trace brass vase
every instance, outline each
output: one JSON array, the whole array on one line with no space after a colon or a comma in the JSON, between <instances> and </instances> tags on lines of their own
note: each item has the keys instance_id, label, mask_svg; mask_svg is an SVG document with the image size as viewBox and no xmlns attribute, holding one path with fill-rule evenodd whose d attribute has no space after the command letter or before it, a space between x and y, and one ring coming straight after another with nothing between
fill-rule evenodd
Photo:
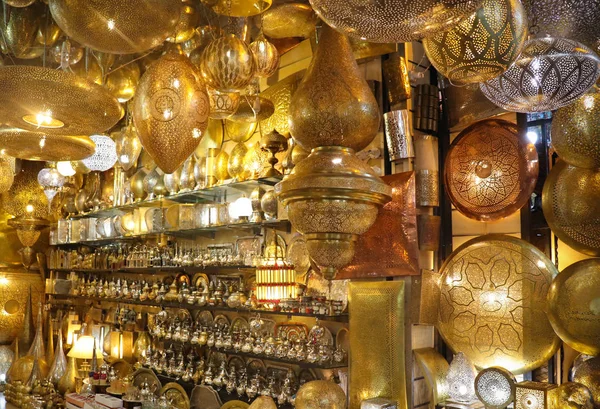
<instances>
[{"instance_id":1,"label":"brass vase","mask_svg":"<svg viewBox=\"0 0 600 409\"><path fill-rule=\"evenodd\" d=\"M29 293L26 305L25 310L23 321L23 325L22 329L18 338L19 342L19 350L23 354L29 350L34 340L35 334L35 329L32 312L32 301L31 288L29 288Z\"/></svg>"},{"instance_id":2,"label":"brass vase","mask_svg":"<svg viewBox=\"0 0 600 409\"><path fill-rule=\"evenodd\" d=\"M133 110L133 118L142 145L152 157L164 173L172 173L194 152L207 128L210 106L209 99L203 79L188 58L172 51L151 65L142 77L136 91Z\"/></svg>"},{"instance_id":3,"label":"brass vase","mask_svg":"<svg viewBox=\"0 0 600 409\"><path fill-rule=\"evenodd\" d=\"M54 359L52 362L48 375L48 380L53 383L56 388L67 368L67 360L64 352L63 345L62 329L59 326L56 347L54 354Z\"/></svg>"},{"instance_id":4,"label":"brass vase","mask_svg":"<svg viewBox=\"0 0 600 409\"><path fill-rule=\"evenodd\" d=\"M69 356L67 365L66 370L60 379L57 386L58 391L62 394L71 393L76 391L76 387L77 367L76 358L70 357Z\"/></svg>"},{"instance_id":5,"label":"brass vase","mask_svg":"<svg viewBox=\"0 0 600 409\"><path fill-rule=\"evenodd\" d=\"M43 336L42 313L42 308L40 303L40 305L36 322L36 331L34 339L30 348L27 355L32 356L37 359L40 358L45 358L45 352Z\"/></svg>"},{"instance_id":6,"label":"brass vase","mask_svg":"<svg viewBox=\"0 0 600 409\"><path fill-rule=\"evenodd\" d=\"M380 115L376 99L361 73L353 56L350 43L346 37L331 28L324 26L317 49L305 76L292 98L290 108L290 132L300 146L309 151L319 146L345 146L358 152L363 149L373 140L379 129Z\"/></svg>"}]
</instances>

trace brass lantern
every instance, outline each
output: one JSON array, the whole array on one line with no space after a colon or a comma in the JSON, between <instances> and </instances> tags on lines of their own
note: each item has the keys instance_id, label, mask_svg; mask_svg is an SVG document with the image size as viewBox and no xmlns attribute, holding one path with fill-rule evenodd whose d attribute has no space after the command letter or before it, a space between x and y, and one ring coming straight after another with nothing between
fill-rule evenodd
<instances>
[{"instance_id":1,"label":"brass lantern","mask_svg":"<svg viewBox=\"0 0 600 409\"><path fill-rule=\"evenodd\" d=\"M433 35L423 40L423 45L429 60L441 74L449 78L453 84L461 85L489 80L503 73L517 57L520 53L527 37L527 19L524 7L519 0L485 0L477 12L450 30Z\"/></svg>"},{"instance_id":2,"label":"brass lantern","mask_svg":"<svg viewBox=\"0 0 600 409\"><path fill-rule=\"evenodd\" d=\"M288 209L288 216L293 226L305 236L309 253L326 277L333 278L337 270L351 262L354 255L354 244L359 235L365 233L375 221L379 207L391 200L391 188L382 181L367 164L356 157L352 149L338 146L322 146L314 149L306 159L297 164L289 175L274 187L278 197Z\"/></svg>"},{"instance_id":3,"label":"brass lantern","mask_svg":"<svg viewBox=\"0 0 600 409\"><path fill-rule=\"evenodd\" d=\"M33 213L34 209L33 205L29 204L26 207L26 212L24 215L8 220L8 225L16 229L19 240L24 247L24 248L20 250L23 265L27 270L33 263L35 253L32 247L36 243L40 236L42 231L49 226L48 220L36 217Z\"/></svg>"},{"instance_id":4,"label":"brass lantern","mask_svg":"<svg viewBox=\"0 0 600 409\"><path fill-rule=\"evenodd\" d=\"M250 48L243 41L232 34L229 34L214 40L207 46L202 55L200 65L200 69L206 82L209 87L222 92L234 92L244 89L251 81L254 77L255 71L255 66L253 54Z\"/></svg>"}]
</instances>

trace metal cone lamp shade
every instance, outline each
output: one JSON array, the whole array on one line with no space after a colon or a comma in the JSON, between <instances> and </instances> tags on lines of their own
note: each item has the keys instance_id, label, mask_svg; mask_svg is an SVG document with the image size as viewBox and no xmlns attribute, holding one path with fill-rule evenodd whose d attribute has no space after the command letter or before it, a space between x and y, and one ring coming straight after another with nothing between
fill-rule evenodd
<instances>
[{"instance_id":1,"label":"metal cone lamp shade","mask_svg":"<svg viewBox=\"0 0 600 409\"><path fill-rule=\"evenodd\" d=\"M64 71L41 67L16 65L0 67L0 81L2 88L0 95L0 122L16 128L56 135L88 135L105 131L115 125L122 118L123 110L117 99L113 97L109 90L82 77Z\"/></svg>"},{"instance_id":2,"label":"metal cone lamp shade","mask_svg":"<svg viewBox=\"0 0 600 409\"><path fill-rule=\"evenodd\" d=\"M551 111L571 104L585 93L597 80L600 75L600 59L592 50L580 43L571 40L560 38L545 37L532 39L527 41L521 54L505 73L495 78L480 84L481 91L491 101L498 106L508 111L519 112L536 112Z\"/></svg>"},{"instance_id":3,"label":"metal cone lamp shade","mask_svg":"<svg viewBox=\"0 0 600 409\"><path fill-rule=\"evenodd\" d=\"M95 153L91 156L82 160L83 164L91 171L98 171L103 172L108 170L114 166L117 161L116 143L108 136L104 135L93 135L89 138L95 143L96 147Z\"/></svg>"},{"instance_id":4,"label":"metal cone lamp shade","mask_svg":"<svg viewBox=\"0 0 600 409\"><path fill-rule=\"evenodd\" d=\"M6 127L0 129L0 149L4 150L5 154L12 157L34 161L77 161L88 157L94 153L95 149L94 142L87 136L52 135L46 132L32 131L15 128Z\"/></svg>"}]
</instances>

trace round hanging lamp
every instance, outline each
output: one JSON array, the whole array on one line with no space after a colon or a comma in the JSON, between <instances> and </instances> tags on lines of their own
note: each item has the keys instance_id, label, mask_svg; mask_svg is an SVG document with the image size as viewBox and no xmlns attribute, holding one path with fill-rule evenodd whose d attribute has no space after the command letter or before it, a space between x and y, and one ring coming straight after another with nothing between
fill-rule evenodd
<instances>
[{"instance_id":1,"label":"round hanging lamp","mask_svg":"<svg viewBox=\"0 0 600 409\"><path fill-rule=\"evenodd\" d=\"M472 15L450 30L435 34L424 39L423 43L428 59L441 74L450 79L453 84L462 85L490 80L505 72L515 59L519 56L527 37L527 17L523 6L519 0L484 0L482 6Z\"/></svg>"},{"instance_id":2,"label":"round hanging lamp","mask_svg":"<svg viewBox=\"0 0 600 409\"><path fill-rule=\"evenodd\" d=\"M477 237L458 247L446 260L441 269L439 301L440 305L436 327L450 348L455 352L462 351L478 369L501 365L516 375L537 368L547 362L559 348L561 342L554 332L545 311L547 293L553 278L559 273L553 263L538 249L528 242L510 236L494 234Z\"/></svg>"},{"instance_id":3,"label":"round hanging lamp","mask_svg":"<svg viewBox=\"0 0 600 409\"><path fill-rule=\"evenodd\" d=\"M280 60L279 53L276 47L261 34L255 41L251 43L249 47L253 54L256 72L256 76L266 78L271 76L276 72L279 67Z\"/></svg>"},{"instance_id":4,"label":"round hanging lamp","mask_svg":"<svg viewBox=\"0 0 600 409\"><path fill-rule=\"evenodd\" d=\"M49 203L51 203L53 198L57 194L59 190L65 183L65 178L59 173L54 164L47 167L42 169L38 174L37 178L38 182L42 187L47 198Z\"/></svg>"},{"instance_id":5,"label":"round hanging lamp","mask_svg":"<svg viewBox=\"0 0 600 409\"><path fill-rule=\"evenodd\" d=\"M263 33L271 39L284 39L292 37L308 38L314 33L318 17L309 5L296 2L294 3L279 3L269 9L262 14Z\"/></svg>"},{"instance_id":6,"label":"round hanging lamp","mask_svg":"<svg viewBox=\"0 0 600 409\"><path fill-rule=\"evenodd\" d=\"M0 121L10 126L36 132L42 131L53 135L88 135L107 130L116 124L122 118L123 110L117 99L112 96L109 90L77 75L60 70L30 66L5 66L0 69L0 81L2 88L0 95Z\"/></svg>"},{"instance_id":7,"label":"round hanging lamp","mask_svg":"<svg viewBox=\"0 0 600 409\"><path fill-rule=\"evenodd\" d=\"M81 44L99 51L115 54L126 54L142 52L161 45L169 36L175 33L175 28L179 21L180 15L181 0L113 0L91 1L67 0L49 0L49 6L52 16L60 28L71 38Z\"/></svg>"},{"instance_id":8,"label":"round hanging lamp","mask_svg":"<svg viewBox=\"0 0 600 409\"><path fill-rule=\"evenodd\" d=\"M590 49L582 44L568 39L546 37L544 38L534 38L526 42L521 54L505 73L491 80L481 83L480 87L485 96L496 105L508 111L521 112L535 112L552 111L572 103L592 87L600 75L600 58Z\"/></svg>"},{"instance_id":9,"label":"round hanging lamp","mask_svg":"<svg viewBox=\"0 0 600 409\"><path fill-rule=\"evenodd\" d=\"M493 221L510 215L525 205L530 198L536 184L539 169L537 150L525 137L521 136L515 123L497 119L488 119L474 124L465 129L453 141L446 157L444 171L445 187L451 201L458 210L467 217L481 221Z\"/></svg>"},{"instance_id":10,"label":"round hanging lamp","mask_svg":"<svg viewBox=\"0 0 600 409\"><path fill-rule=\"evenodd\" d=\"M117 161L116 143L108 136L104 135L93 135L89 137L95 143L96 147L95 153L91 156L81 161L90 171L98 171L103 172L108 170L114 166Z\"/></svg>"},{"instance_id":11,"label":"round hanging lamp","mask_svg":"<svg viewBox=\"0 0 600 409\"><path fill-rule=\"evenodd\" d=\"M88 157L94 153L95 149L95 144L88 136L76 136L50 135L44 132L36 132L13 128L0 128L0 149L3 149L7 155L17 158L35 161L77 161Z\"/></svg>"},{"instance_id":12,"label":"round hanging lamp","mask_svg":"<svg viewBox=\"0 0 600 409\"><path fill-rule=\"evenodd\" d=\"M590 91L570 105L559 109L554 113L552 121L552 145L561 159L574 166L586 168L600 168L600 145L597 140L600 136L600 90L594 86Z\"/></svg>"},{"instance_id":13,"label":"round hanging lamp","mask_svg":"<svg viewBox=\"0 0 600 409\"><path fill-rule=\"evenodd\" d=\"M600 256L600 203L597 198L600 194L600 170L594 169L577 168L561 160L554 165L545 182L542 194L542 206L545 217L553 233L562 241L577 251L594 256Z\"/></svg>"},{"instance_id":14,"label":"round hanging lamp","mask_svg":"<svg viewBox=\"0 0 600 409\"><path fill-rule=\"evenodd\" d=\"M479 400L484 403L486 408L493 409L503 409L507 407L514 401L515 397L516 381L513 374L509 371L501 367L491 367L485 369L479 373L475 380L475 388L476 394Z\"/></svg>"},{"instance_id":15,"label":"round hanging lamp","mask_svg":"<svg viewBox=\"0 0 600 409\"><path fill-rule=\"evenodd\" d=\"M429 36L435 33L447 30L475 11L482 2L478 0L422 0L418 1L408 0L361 1L352 0L310 0L311 5L317 14L330 26L352 37L370 42L387 43L407 42Z\"/></svg>"},{"instance_id":16,"label":"round hanging lamp","mask_svg":"<svg viewBox=\"0 0 600 409\"><path fill-rule=\"evenodd\" d=\"M235 92L244 89L253 80L255 73L255 67L253 53L246 43L232 34L227 34L212 41L205 49L202 55L200 65L200 69L206 82L209 87L222 92Z\"/></svg>"},{"instance_id":17,"label":"round hanging lamp","mask_svg":"<svg viewBox=\"0 0 600 409\"><path fill-rule=\"evenodd\" d=\"M131 123L124 127L118 132L115 140L116 144L117 159L122 168L127 171L133 167L137 162L142 150L142 146L133 123Z\"/></svg>"}]
</instances>

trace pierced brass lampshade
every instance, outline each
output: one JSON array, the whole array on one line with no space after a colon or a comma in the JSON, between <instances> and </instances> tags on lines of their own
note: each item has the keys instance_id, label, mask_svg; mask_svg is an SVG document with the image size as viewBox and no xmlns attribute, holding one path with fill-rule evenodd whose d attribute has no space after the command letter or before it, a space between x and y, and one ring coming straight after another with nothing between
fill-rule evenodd
<instances>
[{"instance_id":1,"label":"pierced brass lampshade","mask_svg":"<svg viewBox=\"0 0 600 409\"><path fill-rule=\"evenodd\" d=\"M52 16L61 29L70 37L81 44L99 51L115 54L126 54L142 52L161 45L169 35L173 34L180 17L181 0L117 0L87 1L83 2L76 0L50 0L49 5Z\"/></svg>"},{"instance_id":2,"label":"pierced brass lampshade","mask_svg":"<svg viewBox=\"0 0 600 409\"><path fill-rule=\"evenodd\" d=\"M216 13L234 17L247 17L257 15L268 9L272 5L272 0L214 0L213 9Z\"/></svg>"},{"instance_id":3,"label":"pierced brass lampshade","mask_svg":"<svg viewBox=\"0 0 600 409\"><path fill-rule=\"evenodd\" d=\"M210 101L210 110L209 117L214 120L219 120L228 118L235 114L239 106L241 99L240 93L236 91L232 92L222 92L208 88L208 93Z\"/></svg>"},{"instance_id":4,"label":"pierced brass lampshade","mask_svg":"<svg viewBox=\"0 0 600 409\"><path fill-rule=\"evenodd\" d=\"M307 72L291 100L289 115L290 134L303 149L310 150L319 146L346 146L358 152L363 149L372 141L379 129L380 114L377 102L371 90L359 70L348 39L328 26L324 26L317 48Z\"/></svg>"},{"instance_id":5,"label":"pierced brass lampshade","mask_svg":"<svg viewBox=\"0 0 600 409\"><path fill-rule=\"evenodd\" d=\"M253 54L256 72L256 76L266 78L271 76L276 72L279 67L280 58L276 47L261 34L255 41L250 44L250 48Z\"/></svg>"},{"instance_id":6,"label":"pierced brass lampshade","mask_svg":"<svg viewBox=\"0 0 600 409\"><path fill-rule=\"evenodd\" d=\"M2 33L2 51L6 54L10 53L19 58L28 59L40 57L40 48L43 53L43 47L39 47L36 43L36 38L37 32L42 23L43 17L43 8L40 4L29 6L22 6L18 8L5 7L0 13L2 16L2 22L0 26Z\"/></svg>"},{"instance_id":7,"label":"pierced brass lampshade","mask_svg":"<svg viewBox=\"0 0 600 409\"><path fill-rule=\"evenodd\" d=\"M33 264L34 258L34 251L32 248L40 237L42 231L49 226L49 222L44 219L36 217L32 214L34 210L32 205L28 205L26 209L26 214L8 220L6 223L17 231L17 236L24 248L20 250L23 265L27 269Z\"/></svg>"},{"instance_id":8,"label":"pierced brass lampshade","mask_svg":"<svg viewBox=\"0 0 600 409\"><path fill-rule=\"evenodd\" d=\"M35 161L77 161L91 156L95 151L95 144L88 136L76 136L50 135L44 132L29 131L16 128L0 128L0 149L3 149L7 155L17 158Z\"/></svg>"},{"instance_id":9,"label":"pierced brass lampshade","mask_svg":"<svg viewBox=\"0 0 600 409\"><path fill-rule=\"evenodd\" d=\"M371 42L384 43L392 43L407 42L429 36L435 33L447 30L475 11L482 1L470 0L451 0L447 1L429 0L414 1L410 0L392 0L367 2L342 0L310 0L311 5L318 15L330 26L350 36Z\"/></svg>"},{"instance_id":10,"label":"pierced brass lampshade","mask_svg":"<svg viewBox=\"0 0 600 409\"><path fill-rule=\"evenodd\" d=\"M224 123L225 133L227 136L227 138L239 143L248 141L254 134L258 126L257 122L241 122L229 120L225 120Z\"/></svg>"},{"instance_id":11,"label":"pierced brass lampshade","mask_svg":"<svg viewBox=\"0 0 600 409\"><path fill-rule=\"evenodd\" d=\"M600 259L588 259L572 264L561 272L554 280L548 294L548 316L555 331L564 342L577 351L589 355L596 356L600 354L600 346L597 341L600 337L600 311L596 306L598 302L598 294L600 294L600 276L597 272L600 267Z\"/></svg>"},{"instance_id":12,"label":"pierced brass lampshade","mask_svg":"<svg viewBox=\"0 0 600 409\"><path fill-rule=\"evenodd\" d=\"M588 388L595 405L594 408L597 409L600 401L600 356L595 357L587 360L580 365L573 376L573 382L583 385Z\"/></svg>"},{"instance_id":13,"label":"pierced brass lampshade","mask_svg":"<svg viewBox=\"0 0 600 409\"><path fill-rule=\"evenodd\" d=\"M474 124L462 131L452 143L446 158L444 171L445 187L450 199L456 208L467 217L481 221L492 221L508 216L523 207L529 200L536 184L538 173L538 156L536 148L524 135L520 136L516 124L504 120L488 119Z\"/></svg>"},{"instance_id":14,"label":"pierced brass lampshade","mask_svg":"<svg viewBox=\"0 0 600 409\"><path fill-rule=\"evenodd\" d=\"M493 409L503 409L509 406L515 398L516 381L512 373L501 367L490 367L480 372L475 381L475 390L478 398L484 404L486 408Z\"/></svg>"},{"instance_id":15,"label":"pierced brass lampshade","mask_svg":"<svg viewBox=\"0 0 600 409\"><path fill-rule=\"evenodd\" d=\"M495 78L506 70L519 55L527 37L527 18L524 7L519 0L484 0L482 6L472 15L449 30L424 38L423 43L428 59L441 74L449 78L452 83L458 85L477 83Z\"/></svg>"},{"instance_id":16,"label":"pierced brass lampshade","mask_svg":"<svg viewBox=\"0 0 600 409\"><path fill-rule=\"evenodd\" d=\"M275 186L275 191L282 204L287 206L289 219L293 226L306 237L308 250L315 262L327 278L333 278L338 268L343 267L341 260L346 264L351 262L354 252L354 243L359 235L367 231L375 221L380 206L391 200L391 188L375 175L370 167L355 156L351 149L338 146L316 147L307 158L297 164L286 178Z\"/></svg>"},{"instance_id":17,"label":"pierced brass lampshade","mask_svg":"<svg viewBox=\"0 0 600 409\"><path fill-rule=\"evenodd\" d=\"M0 194L8 191L12 185L14 181L14 171L10 161L8 157L4 155L0 155Z\"/></svg>"},{"instance_id":18,"label":"pierced brass lampshade","mask_svg":"<svg viewBox=\"0 0 600 409\"><path fill-rule=\"evenodd\" d=\"M206 87L196 68L192 65L187 57L176 53L168 53L150 66L141 78L134 101L133 118L142 145L165 173L173 173L194 151L200 142L207 128L210 105Z\"/></svg>"},{"instance_id":19,"label":"pierced brass lampshade","mask_svg":"<svg viewBox=\"0 0 600 409\"><path fill-rule=\"evenodd\" d=\"M578 42L562 38L543 37L530 39L526 42L522 52L506 72L495 78L480 84L481 90L488 99L500 107L509 111L524 113L550 111L569 105L584 94L597 80L600 75L600 58L589 48Z\"/></svg>"},{"instance_id":20,"label":"pierced brass lampshade","mask_svg":"<svg viewBox=\"0 0 600 409\"><path fill-rule=\"evenodd\" d=\"M584 95L573 103L556 111L553 116L552 123L552 145L561 159L574 166L585 168L600 168L600 147L597 142L600 135L600 90L595 86Z\"/></svg>"},{"instance_id":21,"label":"pierced brass lampshade","mask_svg":"<svg viewBox=\"0 0 600 409\"><path fill-rule=\"evenodd\" d=\"M296 2L294 3L283 3L277 4L263 13L262 18L263 30L264 34L270 38L279 39L284 39L292 37L309 38L314 32L318 17L309 5Z\"/></svg>"},{"instance_id":22,"label":"pierced brass lampshade","mask_svg":"<svg viewBox=\"0 0 600 409\"><path fill-rule=\"evenodd\" d=\"M553 233L562 241L577 251L594 256L600 256L600 202L596 199L600 193L600 171L596 169L577 168L563 161L559 161L553 167L544 184L542 195L542 206L545 217Z\"/></svg>"},{"instance_id":23,"label":"pierced brass lampshade","mask_svg":"<svg viewBox=\"0 0 600 409\"><path fill-rule=\"evenodd\" d=\"M254 77L255 71L255 66L252 51L246 43L232 34L227 34L214 40L207 46L202 55L200 65L200 69L206 82L209 87L222 92L234 92L244 89L251 81Z\"/></svg>"},{"instance_id":24,"label":"pierced brass lampshade","mask_svg":"<svg viewBox=\"0 0 600 409\"><path fill-rule=\"evenodd\" d=\"M539 367L548 361L560 347L560 340L554 332L545 311L547 293L553 278L558 274L556 267L543 253L530 243L510 236L496 234L481 236L467 242L456 249L441 267L438 320L436 326L446 342L453 351L462 351L478 369L501 365L515 374L523 373Z\"/></svg>"},{"instance_id":25,"label":"pierced brass lampshade","mask_svg":"<svg viewBox=\"0 0 600 409\"><path fill-rule=\"evenodd\" d=\"M0 69L0 82L4 85L0 95L0 121L10 126L36 132L42 131L54 135L89 135L107 130L116 124L123 115L123 108L107 89L77 75L60 70L31 66L15 66L5 66Z\"/></svg>"},{"instance_id":26,"label":"pierced brass lampshade","mask_svg":"<svg viewBox=\"0 0 600 409\"><path fill-rule=\"evenodd\" d=\"M142 146L135 128L131 122L125 127L122 128L115 138L117 159L122 168L127 171L137 164L137 161L141 153Z\"/></svg>"}]
</instances>

